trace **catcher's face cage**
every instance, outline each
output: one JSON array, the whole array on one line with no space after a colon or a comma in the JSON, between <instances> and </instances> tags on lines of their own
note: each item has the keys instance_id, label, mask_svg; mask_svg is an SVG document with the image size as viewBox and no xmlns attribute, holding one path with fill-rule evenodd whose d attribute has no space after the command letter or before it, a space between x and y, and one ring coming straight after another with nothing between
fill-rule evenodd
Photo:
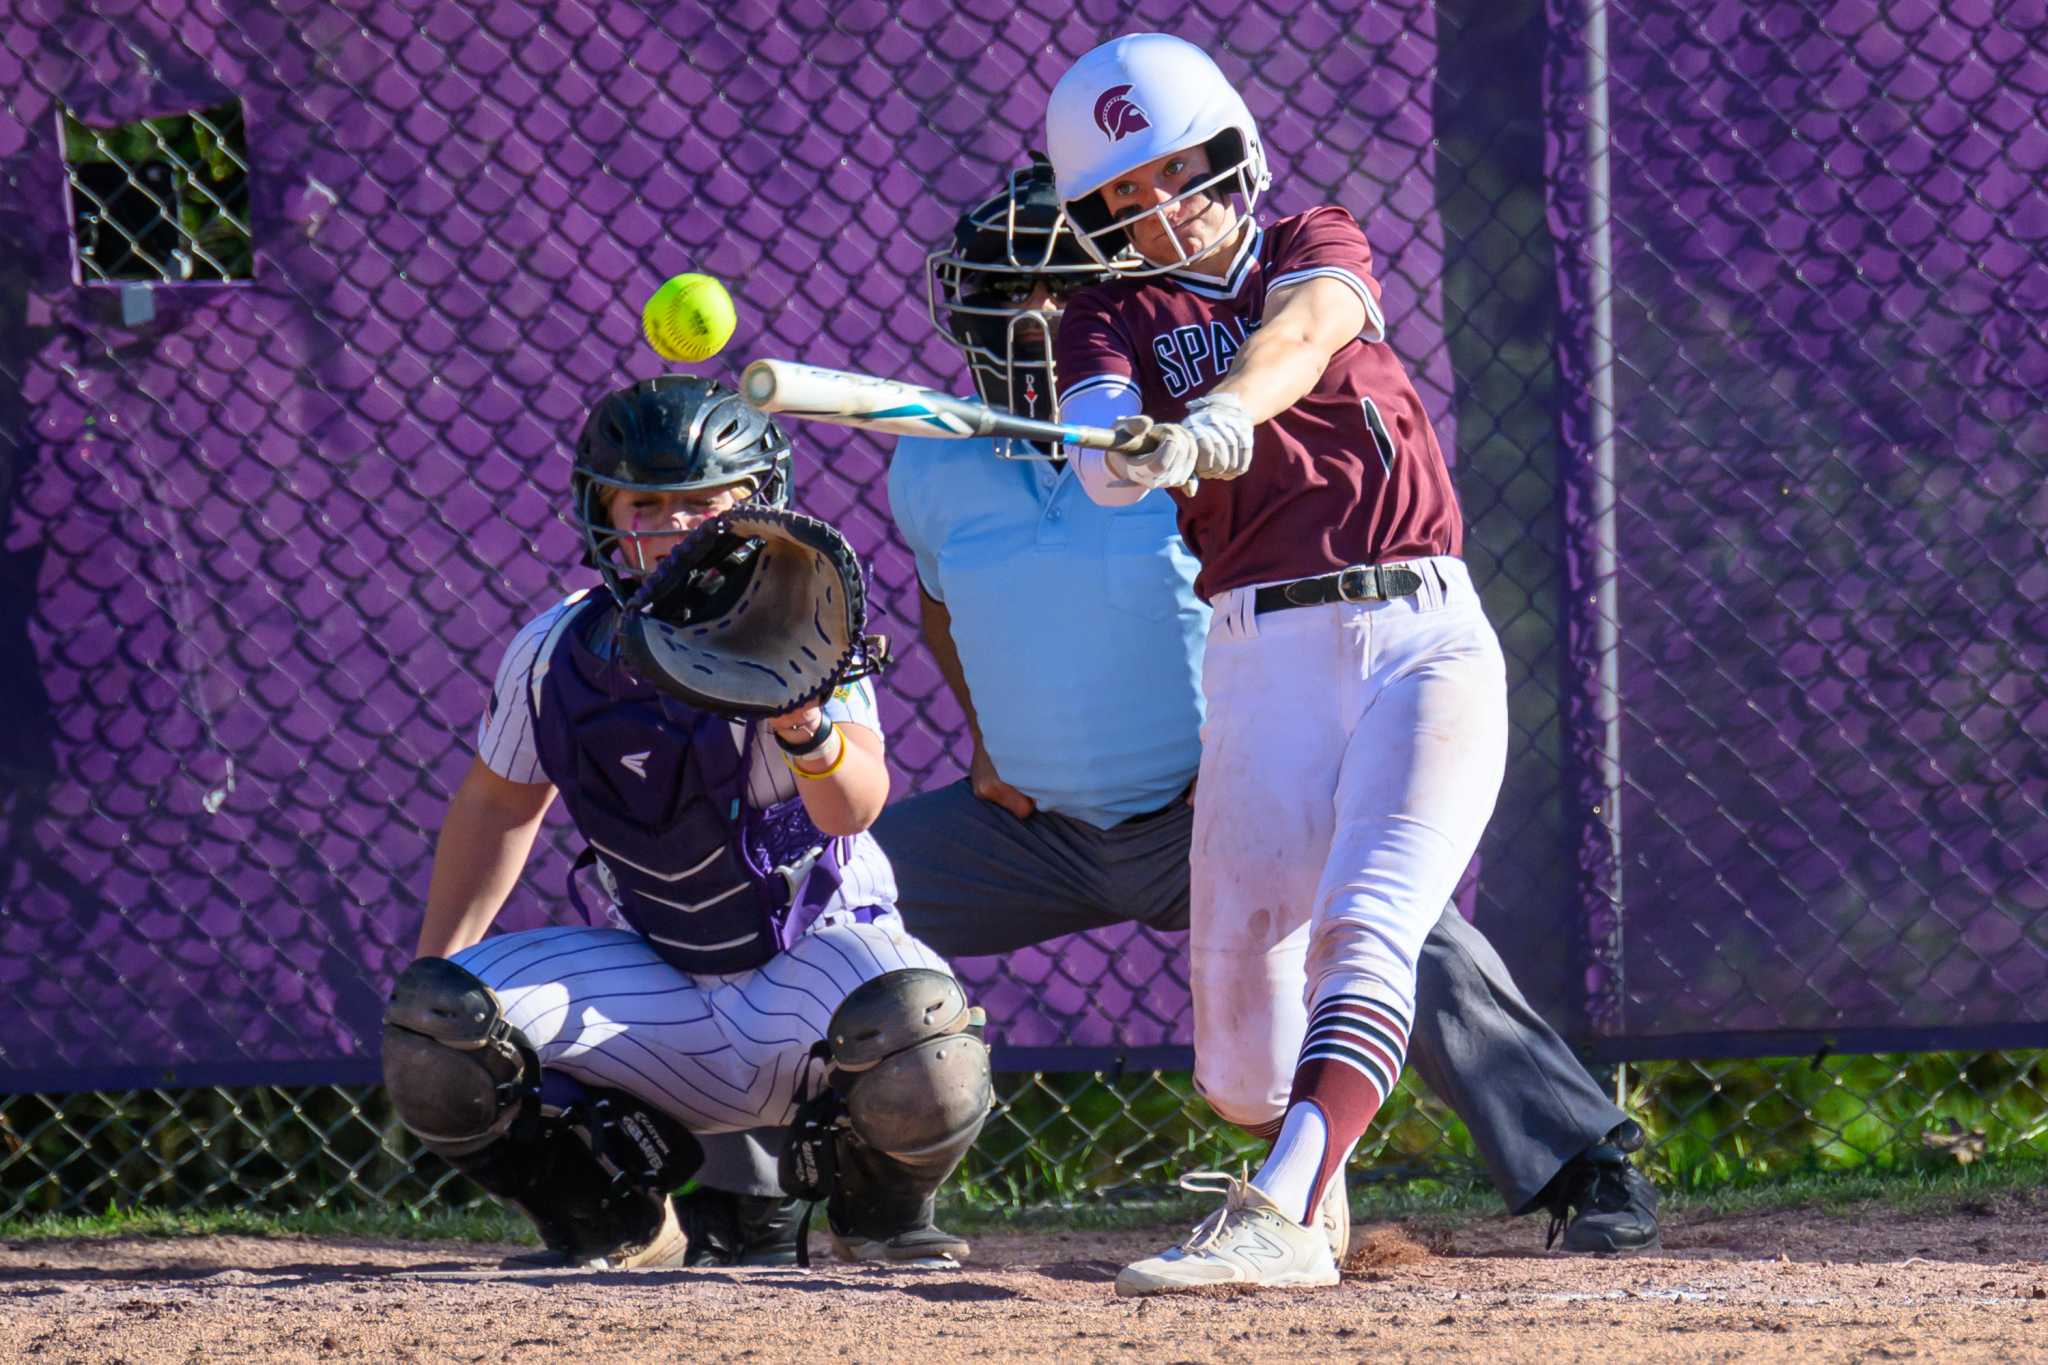
<instances>
[{"instance_id":1,"label":"catcher's face cage","mask_svg":"<svg viewBox=\"0 0 2048 1365\"><path fill-rule=\"evenodd\" d=\"M986 403L1040 420L1060 420L1052 346L1063 304L1082 289L1110 277L1080 249L1051 192L1049 167L1037 165L1011 173L1006 189L969 212L957 224L952 243L928 254L925 271L928 311L935 327L954 341L967 360L977 392ZM996 438L996 454L1007 459L1057 459L1059 450L1045 451L1031 442ZM1050 299L1034 307L1031 300L1042 285Z\"/></svg>"},{"instance_id":2,"label":"catcher's face cage","mask_svg":"<svg viewBox=\"0 0 2048 1365\"><path fill-rule=\"evenodd\" d=\"M628 567L643 560L636 554L623 566L615 552L622 543L679 534L669 528L624 533L613 526L608 505L611 489L666 494L718 489L746 480L754 483L749 499L773 507L787 506L791 490L791 454L788 439L772 419L748 406L734 389L696 375L667 375L637 382L604 397L592 409L576 442L569 520L583 540L588 562L597 569L615 598L622 602L633 593L627 581L642 572Z\"/></svg>"},{"instance_id":3,"label":"catcher's face cage","mask_svg":"<svg viewBox=\"0 0 2048 1365\"><path fill-rule=\"evenodd\" d=\"M725 487L747 479L755 485L742 501L778 508L788 507L791 486L789 449L786 444L772 453L760 474L722 472L716 477L663 482L610 475L579 467L572 481L572 505L565 519L580 533L588 564L597 569L608 590L622 605L635 594L641 571L631 566L643 560L639 555L621 557L616 553L622 544L683 534L673 529L622 531L612 525L608 503L613 490L664 493L681 493Z\"/></svg>"},{"instance_id":4,"label":"catcher's face cage","mask_svg":"<svg viewBox=\"0 0 2048 1365\"><path fill-rule=\"evenodd\" d=\"M1113 218L1101 193L1113 180L1067 203L1065 209L1073 224L1073 235L1090 257L1122 278L1149 277L1185 268L1195 263L1170 226L1169 215L1179 206L1198 196L1225 202L1232 217L1209 251L1235 241L1253 219L1259 197L1271 179L1255 129L1226 129L1201 144L1210 161L1210 172L1155 207ZM1171 258L1161 261L1140 255L1130 241L1129 228L1151 219L1172 251Z\"/></svg>"}]
</instances>

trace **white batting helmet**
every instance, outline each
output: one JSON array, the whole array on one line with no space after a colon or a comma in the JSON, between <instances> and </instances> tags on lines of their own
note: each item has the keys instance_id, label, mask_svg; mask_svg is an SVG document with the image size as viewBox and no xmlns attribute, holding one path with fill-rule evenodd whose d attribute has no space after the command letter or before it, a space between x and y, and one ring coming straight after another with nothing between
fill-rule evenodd
<instances>
[{"instance_id":1,"label":"white batting helmet","mask_svg":"<svg viewBox=\"0 0 2048 1365\"><path fill-rule=\"evenodd\" d=\"M1166 211L1194 194L1235 193L1240 203L1228 233L1236 233L1272 180L1251 111L1214 61L1198 47L1170 34L1146 33L1121 36L1088 52L1057 82L1048 102L1046 136L1059 194L1087 252L1125 274L1152 274L1186 264L1185 259L1162 264L1139 262L1129 250L1124 223L1115 223L1095 192L1136 168L1172 152L1203 145L1208 151L1213 174L1142 216L1157 216L1164 227Z\"/></svg>"}]
</instances>

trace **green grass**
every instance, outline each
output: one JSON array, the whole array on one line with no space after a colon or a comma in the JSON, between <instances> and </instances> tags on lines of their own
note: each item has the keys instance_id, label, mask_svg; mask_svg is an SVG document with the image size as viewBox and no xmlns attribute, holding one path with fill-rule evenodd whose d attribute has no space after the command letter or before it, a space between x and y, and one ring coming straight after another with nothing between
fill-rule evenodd
<instances>
[{"instance_id":1,"label":"green grass","mask_svg":"<svg viewBox=\"0 0 2048 1365\"><path fill-rule=\"evenodd\" d=\"M1893 1213L1937 1212L2003 1192L2048 1189L2048 1162L2019 1159L1962 1166L1951 1162L1901 1169L1801 1172L1699 1189L1661 1189L1661 1210L1670 1217L1729 1216L1798 1208L1846 1217L1877 1207ZM1361 1186L1354 1170L1351 1202L1356 1222L1420 1221L1451 1223L1506 1215L1504 1204L1489 1184L1434 1179ZM1213 1207L1214 1200L1189 1196L1155 1201L1083 1204L1070 1209L1038 1208L1015 1212L962 1208L946 1220L963 1232L1003 1228L1120 1228L1196 1219Z\"/></svg>"},{"instance_id":2,"label":"green grass","mask_svg":"<svg viewBox=\"0 0 2048 1365\"><path fill-rule=\"evenodd\" d=\"M1955 1163L1928 1150L1928 1136L1960 1131L1981 1138L1986 1151L2002 1162L2048 1162L2048 1052L2012 1051L1976 1054L1889 1054L1633 1064L1628 1068L1630 1096L1625 1108L1640 1118L1654 1147L1653 1169L1669 1188L1706 1191L1813 1174L1862 1170L1924 1171Z\"/></svg>"},{"instance_id":3,"label":"green grass","mask_svg":"<svg viewBox=\"0 0 2048 1365\"><path fill-rule=\"evenodd\" d=\"M1674 1214L1734 1215L1797 1208L1843 1216L1861 1213L1876 1205L1895 1213L1942 1212L1962 1202L1974 1202L1999 1193L2048 1189L2048 1164L2031 1159L1990 1163L1930 1165L1911 1169L1802 1172L1750 1184L1697 1191L1673 1191L1663 1199L1663 1209Z\"/></svg>"},{"instance_id":4,"label":"green grass","mask_svg":"<svg viewBox=\"0 0 2048 1365\"><path fill-rule=\"evenodd\" d=\"M1818 1171L1698 1191L1667 1190L1662 1206L1667 1217L1729 1216L1797 1208L1837 1216L1861 1216L1876 1207L1890 1213L1935 1213L2004 1192L2048 1189L2048 1163L2015 1161L1904 1170ZM246 1236L449 1240L531 1244L535 1239L525 1218L493 1208L422 1216L382 1209L267 1214L255 1212L177 1213L145 1208L82 1216L48 1216L0 1223L0 1241L19 1243L61 1238ZM1109 1230L1196 1221L1214 1201L1187 1196L1161 1200L1083 1203L1071 1208L1040 1207L1019 1211L956 1206L941 1209L944 1225L968 1235L998 1230ZM1421 1179L1400 1184L1369 1184L1353 1190L1354 1219L1362 1223L1408 1221L1447 1225L1504 1214L1500 1199L1484 1185Z\"/></svg>"},{"instance_id":5,"label":"green grass","mask_svg":"<svg viewBox=\"0 0 2048 1365\"><path fill-rule=\"evenodd\" d=\"M1216 1197L1177 1193L1171 1196L1145 1200L1089 1201L1069 1207L991 1208L968 1205L941 1209L941 1223L964 1234L1003 1229L1037 1230L1052 1229L1107 1230L1184 1223L1191 1225L1216 1208ZM1489 1186L1432 1180L1358 1186L1359 1171L1352 1173L1351 1201L1356 1218L1366 1221L1396 1221L1418 1217L1466 1218L1501 1213L1504 1207Z\"/></svg>"}]
</instances>

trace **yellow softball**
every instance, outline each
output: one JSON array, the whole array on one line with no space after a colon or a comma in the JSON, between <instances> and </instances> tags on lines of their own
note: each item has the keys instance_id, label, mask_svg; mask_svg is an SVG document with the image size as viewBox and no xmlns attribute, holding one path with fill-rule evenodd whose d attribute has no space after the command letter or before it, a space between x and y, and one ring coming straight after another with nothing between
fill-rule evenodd
<instances>
[{"instance_id":1,"label":"yellow softball","mask_svg":"<svg viewBox=\"0 0 2048 1365\"><path fill-rule=\"evenodd\" d=\"M643 306L643 331L648 342L659 355L671 361L700 362L717 354L731 338L736 326L736 313L730 294L716 278L700 273L685 273L668 279Z\"/></svg>"}]
</instances>

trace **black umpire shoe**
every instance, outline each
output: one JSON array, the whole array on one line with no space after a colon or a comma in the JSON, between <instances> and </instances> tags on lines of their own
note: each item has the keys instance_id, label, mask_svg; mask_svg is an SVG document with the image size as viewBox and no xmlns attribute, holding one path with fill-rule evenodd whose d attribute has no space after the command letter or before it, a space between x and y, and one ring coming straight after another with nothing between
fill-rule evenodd
<instances>
[{"instance_id":1,"label":"black umpire shoe","mask_svg":"<svg viewBox=\"0 0 2048 1365\"><path fill-rule=\"evenodd\" d=\"M690 1241L685 1264L696 1267L754 1267L794 1265L797 1260L796 1233L802 1210L801 1202L776 1196L751 1196L701 1187L677 1202L678 1216Z\"/></svg>"},{"instance_id":2,"label":"black umpire shoe","mask_svg":"<svg viewBox=\"0 0 2048 1365\"><path fill-rule=\"evenodd\" d=\"M1636 1122L1625 1121L1562 1168L1537 1201L1553 1214L1545 1248L1558 1244L1561 1231L1563 1251L1589 1253L1631 1252L1659 1247L1658 1195L1654 1186L1634 1166L1629 1156L1643 1146L1646 1136Z\"/></svg>"}]
</instances>

